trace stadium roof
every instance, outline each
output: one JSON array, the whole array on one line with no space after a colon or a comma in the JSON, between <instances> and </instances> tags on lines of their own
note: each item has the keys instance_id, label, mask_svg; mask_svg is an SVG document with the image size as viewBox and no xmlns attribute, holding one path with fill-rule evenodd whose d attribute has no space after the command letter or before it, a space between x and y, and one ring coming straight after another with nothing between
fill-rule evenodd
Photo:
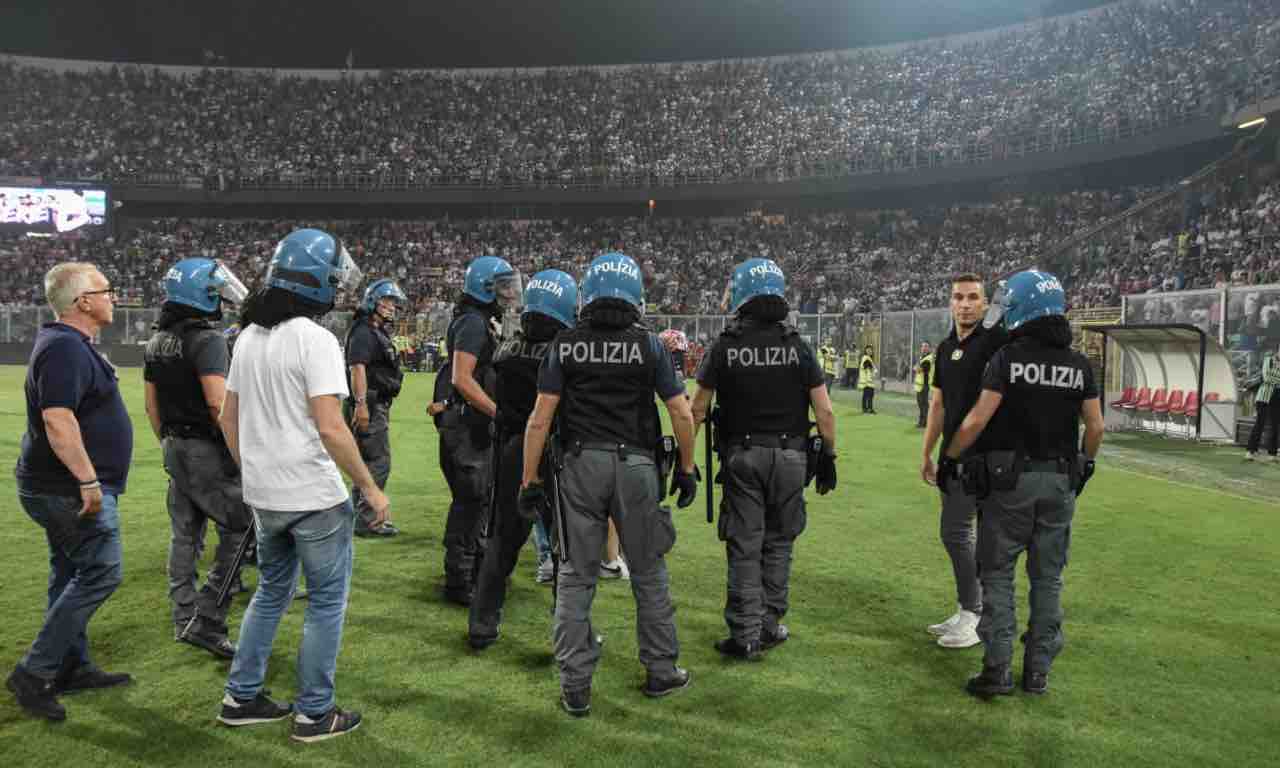
<instances>
[{"instance_id":1,"label":"stadium roof","mask_svg":"<svg viewBox=\"0 0 1280 768\"><path fill-rule=\"evenodd\" d=\"M314 0L144 0L106 3L99 0L10 0L0 27L0 51L39 56L187 65L215 62L232 66L334 68L346 66L349 52L356 67L502 67L624 63L765 56L883 44L979 30L1105 4L1105 0L629 0L375 0L318 2Z\"/></svg>"}]
</instances>

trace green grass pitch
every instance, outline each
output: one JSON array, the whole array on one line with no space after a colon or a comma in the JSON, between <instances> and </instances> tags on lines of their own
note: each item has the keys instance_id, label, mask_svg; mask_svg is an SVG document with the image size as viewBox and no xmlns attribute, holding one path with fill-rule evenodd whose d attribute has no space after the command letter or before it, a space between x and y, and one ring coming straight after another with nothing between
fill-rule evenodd
<instances>
[{"instance_id":1,"label":"green grass pitch","mask_svg":"<svg viewBox=\"0 0 1280 768\"><path fill-rule=\"evenodd\" d=\"M980 703L963 694L963 681L980 666L981 650L945 651L924 630L955 607L949 566L938 538L938 498L918 478L919 433L908 400L881 395L878 416L861 416L854 396L838 393L840 486L826 498L809 493L809 527L797 544L788 622L794 637L759 664L727 663L711 647L723 634L724 551L704 519L703 497L676 515L679 539L669 559L683 664L694 674L691 689L663 701L642 697L643 670L636 659L633 601L626 583L601 583L592 616L607 640L595 680L592 717L576 722L559 711L557 678L549 649L549 589L534 584L530 549L515 572L500 643L480 655L466 648L466 612L441 602L442 529L449 496L437 465L438 436L422 412L431 377L413 374L393 412L393 517L405 533L392 541L357 540L354 582L337 679L339 705L362 710L366 719L359 733L321 746L294 745L284 723L233 730L214 725L228 664L172 640L164 575L169 527L164 505L165 476L143 412L140 370L123 369L122 382L136 429L130 492L121 500L126 581L90 624L92 648L102 666L135 675L133 687L66 698L69 721L54 726L26 717L7 694L0 696L0 762L7 766L171 766L632 765L1261 766L1280 761L1280 611L1276 591L1280 546L1280 466L1242 464L1240 452L1120 435L1105 449L1099 472L1078 508L1064 595L1067 646L1054 669L1049 696ZM0 645L5 675L36 632L44 606L48 555L41 530L21 512L8 471L1 489ZM13 465L24 425L23 368L0 368L0 434L8 467ZM303 607L293 606L277 636L268 685L278 697L291 698ZM1025 619L1026 577L1019 576L1020 618ZM234 632L247 599L241 596L231 614Z\"/></svg>"}]
</instances>

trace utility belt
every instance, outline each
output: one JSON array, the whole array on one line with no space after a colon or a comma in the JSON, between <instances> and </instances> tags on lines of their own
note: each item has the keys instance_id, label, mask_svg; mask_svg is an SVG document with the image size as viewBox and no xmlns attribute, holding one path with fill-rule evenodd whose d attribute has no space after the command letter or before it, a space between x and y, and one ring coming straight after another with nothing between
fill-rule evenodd
<instances>
[{"instance_id":1,"label":"utility belt","mask_svg":"<svg viewBox=\"0 0 1280 768\"><path fill-rule=\"evenodd\" d=\"M571 439L564 442L564 451L579 457L583 450L589 450L615 453L624 460L627 456L636 455L643 456L655 461L655 453L653 449L646 449L640 446L630 444L599 441L584 441Z\"/></svg>"},{"instance_id":2,"label":"utility belt","mask_svg":"<svg viewBox=\"0 0 1280 768\"><path fill-rule=\"evenodd\" d=\"M1079 463L1076 459L1063 457L1036 459L1016 451L989 451L964 460L961 464L960 478L964 492L983 499L993 491L1014 491L1023 473L1032 472L1068 475L1074 488L1079 471Z\"/></svg>"},{"instance_id":3,"label":"utility belt","mask_svg":"<svg viewBox=\"0 0 1280 768\"><path fill-rule=\"evenodd\" d=\"M722 438L722 447L729 449L739 446L746 449L755 447L790 450L805 450L809 438L804 435L794 435L786 433L758 434L747 433L749 434L729 436Z\"/></svg>"},{"instance_id":4,"label":"utility belt","mask_svg":"<svg viewBox=\"0 0 1280 768\"><path fill-rule=\"evenodd\" d=\"M170 437L184 439L201 439L220 443L223 439L220 431L209 425L173 424L164 424L161 428L162 437Z\"/></svg>"}]
</instances>

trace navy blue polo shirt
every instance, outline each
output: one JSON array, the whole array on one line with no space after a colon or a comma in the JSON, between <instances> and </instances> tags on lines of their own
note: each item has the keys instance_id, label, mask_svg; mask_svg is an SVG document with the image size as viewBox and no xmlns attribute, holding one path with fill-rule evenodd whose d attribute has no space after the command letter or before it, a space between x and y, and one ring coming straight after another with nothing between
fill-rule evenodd
<instances>
[{"instance_id":1,"label":"navy blue polo shirt","mask_svg":"<svg viewBox=\"0 0 1280 768\"><path fill-rule=\"evenodd\" d=\"M120 393L115 368L95 350L87 336L71 326L56 322L43 325L37 335L29 363L25 386L27 424L15 473L20 492L79 497L79 483L53 451L49 442L42 415L44 408L70 408L78 421L85 450L97 473L104 494L121 494L125 491L133 444L132 425Z\"/></svg>"}]
</instances>

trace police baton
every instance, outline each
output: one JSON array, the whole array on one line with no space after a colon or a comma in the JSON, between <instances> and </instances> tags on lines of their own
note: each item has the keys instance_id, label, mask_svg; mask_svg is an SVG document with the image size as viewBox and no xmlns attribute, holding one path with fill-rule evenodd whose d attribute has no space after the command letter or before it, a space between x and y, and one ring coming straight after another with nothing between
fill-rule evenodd
<instances>
[{"instance_id":1,"label":"police baton","mask_svg":"<svg viewBox=\"0 0 1280 768\"><path fill-rule=\"evenodd\" d=\"M221 608L226 602L233 586L237 581L244 561L249 549L256 542L256 529L252 524L246 531L237 549L230 567L226 573L217 593L215 606ZM179 635L179 639L185 639L193 629L200 616L198 611L191 616Z\"/></svg>"},{"instance_id":2,"label":"police baton","mask_svg":"<svg viewBox=\"0 0 1280 768\"><path fill-rule=\"evenodd\" d=\"M494 420L489 423L489 432L491 441L489 506L482 535L485 539L492 538L496 525L496 506L498 502L498 491L501 469L501 456L503 449L503 433L500 425Z\"/></svg>"},{"instance_id":3,"label":"police baton","mask_svg":"<svg viewBox=\"0 0 1280 768\"><path fill-rule=\"evenodd\" d=\"M708 417L705 422L704 442L705 450L705 475L707 487L706 496L706 522L710 524L714 523L714 472L713 462L714 440L713 431L718 420L718 408L713 407L709 412Z\"/></svg>"}]
</instances>

